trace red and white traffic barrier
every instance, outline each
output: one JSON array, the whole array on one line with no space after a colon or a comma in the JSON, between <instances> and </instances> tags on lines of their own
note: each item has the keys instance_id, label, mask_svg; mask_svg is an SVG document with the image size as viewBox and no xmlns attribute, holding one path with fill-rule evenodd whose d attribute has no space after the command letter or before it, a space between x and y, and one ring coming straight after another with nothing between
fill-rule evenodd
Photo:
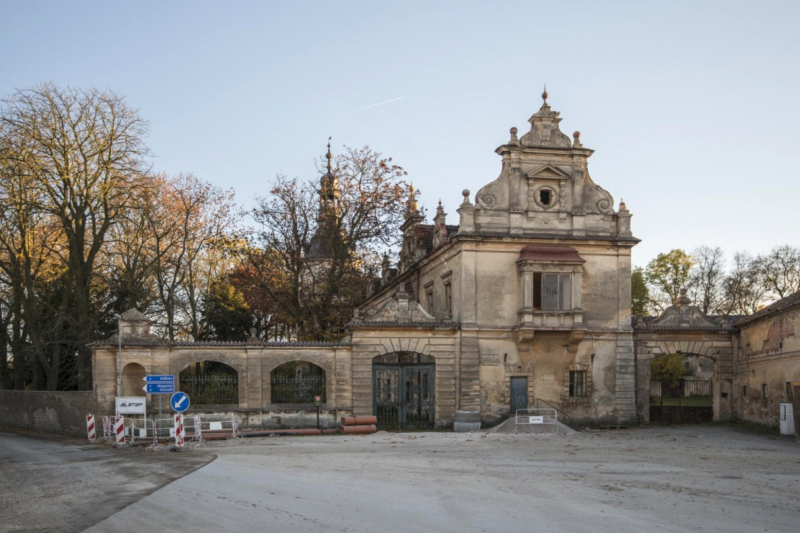
<instances>
[{"instance_id":1,"label":"red and white traffic barrier","mask_svg":"<svg viewBox=\"0 0 800 533\"><path fill-rule=\"evenodd\" d=\"M199 416L194 416L194 433L192 437L192 440L197 442L196 448L197 447L205 446L204 439L202 433L202 424L201 420Z\"/></svg>"},{"instance_id":2,"label":"red and white traffic barrier","mask_svg":"<svg viewBox=\"0 0 800 533\"><path fill-rule=\"evenodd\" d=\"M185 435L184 419L182 414L177 414L174 416L175 428L175 445L180 448L184 447Z\"/></svg>"},{"instance_id":3,"label":"red and white traffic barrier","mask_svg":"<svg viewBox=\"0 0 800 533\"><path fill-rule=\"evenodd\" d=\"M119 415L115 417L113 429L115 437L115 445L125 444L124 423L124 417Z\"/></svg>"},{"instance_id":4,"label":"red and white traffic barrier","mask_svg":"<svg viewBox=\"0 0 800 533\"><path fill-rule=\"evenodd\" d=\"M232 434L231 438L235 439L238 438L243 438L243 435L239 432L238 427L238 421L235 415L232 418Z\"/></svg>"},{"instance_id":5,"label":"red and white traffic barrier","mask_svg":"<svg viewBox=\"0 0 800 533\"><path fill-rule=\"evenodd\" d=\"M96 430L95 417L90 414L86 416L87 424L87 428L88 440L92 442L96 442Z\"/></svg>"}]
</instances>

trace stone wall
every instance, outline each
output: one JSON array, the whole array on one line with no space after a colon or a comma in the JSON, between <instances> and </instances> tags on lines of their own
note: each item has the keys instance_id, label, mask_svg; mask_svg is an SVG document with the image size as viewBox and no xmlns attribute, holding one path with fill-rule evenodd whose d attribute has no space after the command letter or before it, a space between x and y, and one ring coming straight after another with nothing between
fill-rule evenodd
<instances>
[{"instance_id":1,"label":"stone wall","mask_svg":"<svg viewBox=\"0 0 800 533\"><path fill-rule=\"evenodd\" d=\"M21 428L25 428L54 433L86 437L86 415L96 411L95 396L92 391L78 392L16 391L0 391L0 425Z\"/></svg>"}]
</instances>

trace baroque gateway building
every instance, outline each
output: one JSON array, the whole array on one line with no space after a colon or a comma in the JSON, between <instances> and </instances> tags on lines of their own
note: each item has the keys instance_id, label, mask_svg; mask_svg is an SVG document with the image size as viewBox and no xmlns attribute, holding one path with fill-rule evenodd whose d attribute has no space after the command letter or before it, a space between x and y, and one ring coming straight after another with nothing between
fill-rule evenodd
<instances>
[{"instance_id":1,"label":"baroque gateway building","mask_svg":"<svg viewBox=\"0 0 800 533\"><path fill-rule=\"evenodd\" d=\"M590 178L587 161L594 151L583 146L577 131L571 139L559 130L560 114L552 110L544 93L544 104L529 120L531 129L519 138L513 127L508 140L495 150L502 160L500 175L473 195L464 189L456 220L449 220L440 203L431 225L424 224L413 197L409 201L399 261L394 268L385 257L381 279L348 324L348 337L341 343L268 343L255 338L242 343L170 342L150 336L148 319L136 310L123 314L121 351L116 337L93 344L94 381L99 411L113 413L115 396L145 395L141 388L144 374L174 374L193 398L193 411L229 417L234 412L250 426L303 425L315 416L314 396L321 396L323 417L330 423L343 414L378 415L380 423L406 426L450 426L457 410L480 411L484 423L493 423L520 409L553 406L574 421L625 423L649 417L650 357L675 352L706 357L714 371L714 418L726 418L730 402L718 400L729 392L734 341L731 324L706 318L684 298L657 320L640 323L640 338L635 347L631 305L631 250L639 241L631 232L631 213ZM228 394L203 396L203 392L228 382Z\"/></svg>"}]
</instances>

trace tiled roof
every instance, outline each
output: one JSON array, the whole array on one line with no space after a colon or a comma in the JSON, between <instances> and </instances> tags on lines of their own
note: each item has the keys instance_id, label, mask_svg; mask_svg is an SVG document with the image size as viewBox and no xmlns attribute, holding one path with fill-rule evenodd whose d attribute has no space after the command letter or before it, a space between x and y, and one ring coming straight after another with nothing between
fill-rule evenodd
<instances>
[{"instance_id":1,"label":"tiled roof","mask_svg":"<svg viewBox=\"0 0 800 533\"><path fill-rule=\"evenodd\" d=\"M346 347L354 345L349 342L272 342L257 341L253 342L249 341L170 341L158 338L138 338L126 340L124 336L122 346L153 346L176 347ZM95 341L89 344L89 346L117 346L116 336L107 339Z\"/></svg>"},{"instance_id":2,"label":"tiled roof","mask_svg":"<svg viewBox=\"0 0 800 533\"><path fill-rule=\"evenodd\" d=\"M800 306L800 291L798 291L752 314L742 318L735 323L736 326L740 326L751 322L780 312L796 306Z\"/></svg>"},{"instance_id":3,"label":"tiled roof","mask_svg":"<svg viewBox=\"0 0 800 533\"><path fill-rule=\"evenodd\" d=\"M735 330L735 324L738 319L742 318L742 315L708 315L703 317L713 325L705 326L677 326L673 325L669 326L659 326L651 323L661 317L640 317L638 321L633 316L633 321L634 329L638 331L731 331Z\"/></svg>"},{"instance_id":4,"label":"tiled roof","mask_svg":"<svg viewBox=\"0 0 800 533\"><path fill-rule=\"evenodd\" d=\"M363 321L361 322L352 322L348 324L348 328L359 329L374 327L379 328L408 328L410 327L417 328L454 329L460 327L459 323L453 322L437 321L433 322L429 321L405 322L384 321Z\"/></svg>"}]
</instances>

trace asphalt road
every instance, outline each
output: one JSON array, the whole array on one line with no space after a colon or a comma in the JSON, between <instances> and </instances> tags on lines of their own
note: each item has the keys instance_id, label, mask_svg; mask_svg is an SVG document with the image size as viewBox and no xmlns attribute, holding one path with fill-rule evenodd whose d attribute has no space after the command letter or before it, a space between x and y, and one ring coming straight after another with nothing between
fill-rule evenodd
<instances>
[{"instance_id":1,"label":"asphalt road","mask_svg":"<svg viewBox=\"0 0 800 533\"><path fill-rule=\"evenodd\" d=\"M800 531L800 448L794 443L713 426L561 435L456 434L450 433L397 434L303 438L271 438L215 445L218 460L162 488L86 531L94 533L128 533L147 531L156 523L160 532L404 532L594 532L792 532Z\"/></svg>"},{"instance_id":2,"label":"asphalt road","mask_svg":"<svg viewBox=\"0 0 800 533\"><path fill-rule=\"evenodd\" d=\"M167 452L156 454L139 449L112 450L108 445L92 444L80 440L56 437L46 437L38 434L0 431L0 532L63 533L80 532L114 514L158 489L213 460L214 455L209 453L180 454Z\"/></svg>"}]
</instances>

